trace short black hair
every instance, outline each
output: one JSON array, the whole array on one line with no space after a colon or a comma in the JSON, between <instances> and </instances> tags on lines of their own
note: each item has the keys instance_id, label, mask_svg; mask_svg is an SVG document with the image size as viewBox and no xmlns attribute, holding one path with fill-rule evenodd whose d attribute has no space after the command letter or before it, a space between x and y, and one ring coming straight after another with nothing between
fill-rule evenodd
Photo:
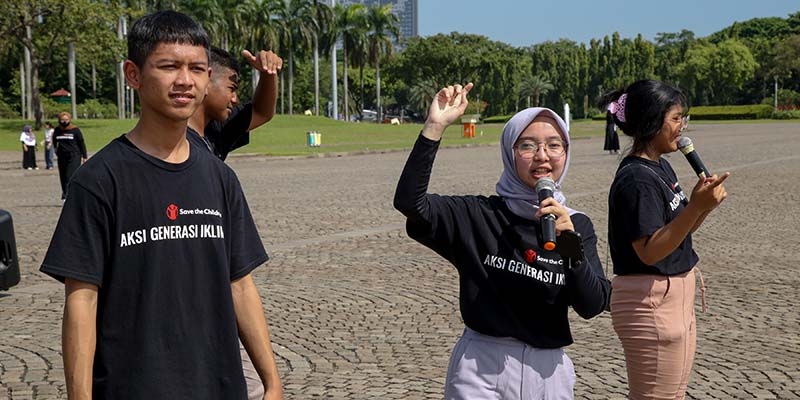
<instances>
[{"instance_id":1,"label":"short black hair","mask_svg":"<svg viewBox=\"0 0 800 400\"><path fill-rule=\"evenodd\" d=\"M210 50L209 65L212 69L220 67L227 68L231 70L237 74L237 75L241 75L240 66L239 62L232 54L225 50L217 47L212 46Z\"/></svg>"},{"instance_id":2,"label":"short black hair","mask_svg":"<svg viewBox=\"0 0 800 400\"><path fill-rule=\"evenodd\" d=\"M662 128L666 115L670 108L677 105L681 106L684 114L688 113L689 107L686 95L678 88L661 81L647 79L637 81L624 89L607 93L599 98L598 105L601 109L605 109L609 103L616 101L624 94L626 94L624 114L625 121L621 121L616 114L612 114L614 122L625 134L634 138L631 153L636 153L647 148L648 144Z\"/></svg>"},{"instance_id":3,"label":"short black hair","mask_svg":"<svg viewBox=\"0 0 800 400\"><path fill-rule=\"evenodd\" d=\"M133 25L128 35L127 41L128 51L128 59L139 67L143 66L146 59L156 48L160 44L165 43L170 44L174 43L205 47L207 50L210 46L210 40L208 35L201 25L188 16L179 12L171 10L164 10L149 14L137 20Z\"/></svg>"}]
</instances>

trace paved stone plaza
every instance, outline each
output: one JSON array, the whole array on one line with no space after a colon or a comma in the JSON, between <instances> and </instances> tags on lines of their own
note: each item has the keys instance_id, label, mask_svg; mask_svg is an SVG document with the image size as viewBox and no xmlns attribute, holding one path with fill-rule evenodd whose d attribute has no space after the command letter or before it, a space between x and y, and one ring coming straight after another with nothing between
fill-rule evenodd
<instances>
[{"instance_id":1,"label":"paved stone plaza","mask_svg":"<svg viewBox=\"0 0 800 400\"><path fill-rule=\"evenodd\" d=\"M449 264L405 235L403 216L391 206L394 191L407 151L338 157L283 159L237 155L228 160L241 180L264 243L272 259L254 272L265 305L287 399L441 399L450 350L464 328L458 312L456 271ZM688 133L712 172L733 172L726 185L730 196L694 236L707 289L708 313L698 313L698 351L688 392L691 399L800 399L800 234L800 127L798 123L692 125ZM0 292L0 399L66 399L60 345L63 286L38 272L61 208L57 171L21 171L21 155L0 152L0 207L13 213L23 282L6 292ZM626 381L623 354L607 313L585 322L571 312L572 328L576 343L567 349L579 375L575 393L578 399L624 399ZM606 236L607 191L620 158L602 151L602 137L573 141L573 159L564 188L570 206L590 214L597 230L601 257L610 276ZM429 190L446 194L492 193L502 165L495 146L440 150ZM670 157L688 194L696 181L684 158L678 152ZM452 127L445 136L460 133Z\"/></svg>"}]
</instances>

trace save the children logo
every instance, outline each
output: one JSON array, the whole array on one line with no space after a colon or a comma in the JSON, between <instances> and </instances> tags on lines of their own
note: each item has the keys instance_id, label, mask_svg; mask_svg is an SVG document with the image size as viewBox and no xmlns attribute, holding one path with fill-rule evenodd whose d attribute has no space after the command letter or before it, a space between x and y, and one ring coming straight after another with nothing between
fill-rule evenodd
<instances>
[{"instance_id":1,"label":"save the children logo","mask_svg":"<svg viewBox=\"0 0 800 400\"><path fill-rule=\"evenodd\" d=\"M173 204L169 204L166 209L166 215L169 220L174 221L177 219L179 209L177 205Z\"/></svg>"},{"instance_id":2,"label":"save the children logo","mask_svg":"<svg viewBox=\"0 0 800 400\"><path fill-rule=\"evenodd\" d=\"M536 255L537 255L535 251L531 249L527 249L524 254L525 259L527 263L533 263L536 259Z\"/></svg>"}]
</instances>

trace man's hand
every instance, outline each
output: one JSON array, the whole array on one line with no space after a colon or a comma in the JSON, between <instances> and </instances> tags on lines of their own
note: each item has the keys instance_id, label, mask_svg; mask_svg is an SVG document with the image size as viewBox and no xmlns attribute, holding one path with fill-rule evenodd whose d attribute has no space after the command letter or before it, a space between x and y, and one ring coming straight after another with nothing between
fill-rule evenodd
<instances>
[{"instance_id":1,"label":"man's hand","mask_svg":"<svg viewBox=\"0 0 800 400\"><path fill-rule=\"evenodd\" d=\"M265 50L260 50L256 56L247 50L243 50L241 54L248 62L252 67L262 73L272 74L273 75L278 73L282 69L283 61L278 55L271 51Z\"/></svg>"},{"instance_id":2,"label":"man's hand","mask_svg":"<svg viewBox=\"0 0 800 400\"><path fill-rule=\"evenodd\" d=\"M263 398L265 400L284 400L284 394L281 386L279 385L275 388L265 388L265 394Z\"/></svg>"}]
</instances>

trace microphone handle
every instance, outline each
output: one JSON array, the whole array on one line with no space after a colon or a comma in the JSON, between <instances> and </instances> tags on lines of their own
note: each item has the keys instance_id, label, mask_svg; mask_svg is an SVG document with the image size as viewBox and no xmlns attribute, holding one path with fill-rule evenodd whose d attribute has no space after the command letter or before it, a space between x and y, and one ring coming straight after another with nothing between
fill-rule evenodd
<instances>
[{"instance_id":1,"label":"microphone handle","mask_svg":"<svg viewBox=\"0 0 800 400\"><path fill-rule=\"evenodd\" d=\"M694 151L692 151L685 155L692 168L698 177L705 178L711 177L711 173L709 171L705 166L701 160L698 154Z\"/></svg>"},{"instance_id":2,"label":"microphone handle","mask_svg":"<svg viewBox=\"0 0 800 400\"><path fill-rule=\"evenodd\" d=\"M543 248L546 250L551 251L556 248L555 216L551 214L547 214L540 217L541 231L542 229Z\"/></svg>"}]
</instances>

